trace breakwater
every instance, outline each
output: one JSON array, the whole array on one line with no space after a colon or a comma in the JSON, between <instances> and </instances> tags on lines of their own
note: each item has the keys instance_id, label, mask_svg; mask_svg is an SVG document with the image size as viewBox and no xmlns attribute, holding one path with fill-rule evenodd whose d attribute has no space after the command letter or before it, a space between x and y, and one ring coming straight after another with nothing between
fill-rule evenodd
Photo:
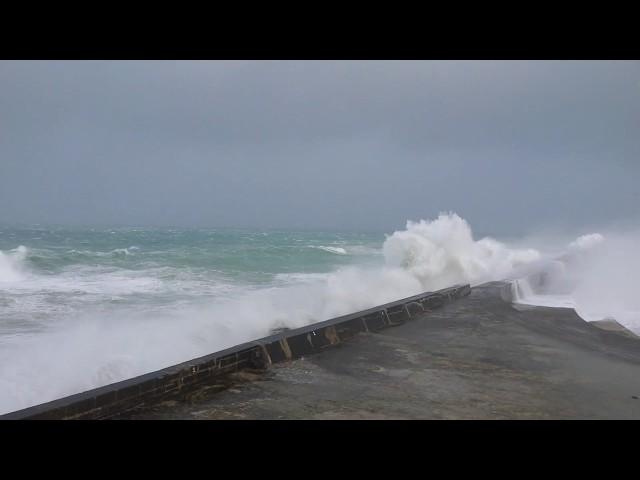
<instances>
[{"instance_id":1,"label":"breakwater","mask_svg":"<svg viewBox=\"0 0 640 480\"><path fill-rule=\"evenodd\" d=\"M324 321L300 328L285 331L140 376L3 415L0 419L104 419L144 405L156 402L186 393L217 378L246 369L267 369L272 364L291 360L315 353L339 344L361 332L374 332L400 324L429 312L451 301L469 294L471 290L469 285L460 285L436 291L424 293L358 312Z\"/></svg>"}]
</instances>

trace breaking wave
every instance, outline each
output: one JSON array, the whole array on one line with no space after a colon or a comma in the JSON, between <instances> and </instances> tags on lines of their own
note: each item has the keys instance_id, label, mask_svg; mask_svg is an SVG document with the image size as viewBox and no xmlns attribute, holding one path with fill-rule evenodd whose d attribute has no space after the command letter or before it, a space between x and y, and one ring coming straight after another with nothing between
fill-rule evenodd
<instances>
[{"instance_id":1,"label":"breaking wave","mask_svg":"<svg viewBox=\"0 0 640 480\"><path fill-rule=\"evenodd\" d=\"M439 289L458 283L469 283L473 285L488 281L501 279L511 274L516 269L541 259L541 253L532 249L512 249L494 239L487 237L475 241L471 229L467 222L455 214L441 214L435 221L408 222L406 230L397 232L386 239L383 249L387 265L400 268L418 280L424 289Z\"/></svg>"},{"instance_id":2,"label":"breaking wave","mask_svg":"<svg viewBox=\"0 0 640 480\"><path fill-rule=\"evenodd\" d=\"M5 282L13 282L18 281L24 278L24 261L28 253L28 249L24 246L20 246L15 249L5 252L0 251L0 285Z\"/></svg>"},{"instance_id":3,"label":"breaking wave","mask_svg":"<svg viewBox=\"0 0 640 480\"><path fill-rule=\"evenodd\" d=\"M136 250L140 249L135 246L131 246L127 248L117 248L107 252L83 250L70 250L68 253L72 255L90 256L103 257L112 257L127 256L134 255Z\"/></svg>"},{"instance_id":4,"label":"breaking wave","mask_svg":"<svg viewBox=\"0 0 640 480\"><path fill-rule=\"evenodd\" d=\"M347 255L347 251L343 248L342 247L320 246L316 246L312 245L309 247L317 249L330 253L341 255Z\"/></svg>"}]
</instances>

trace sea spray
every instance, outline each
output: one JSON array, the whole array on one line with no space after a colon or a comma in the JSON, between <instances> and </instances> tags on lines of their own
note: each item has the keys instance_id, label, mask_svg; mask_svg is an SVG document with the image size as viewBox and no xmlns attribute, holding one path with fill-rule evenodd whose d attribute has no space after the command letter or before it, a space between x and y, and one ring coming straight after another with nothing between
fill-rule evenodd
<instances>
[{"instance_id":1,"label":"sea spray","mask_svg":"<svg viewBox=\"0 0 640 480\"><path fill-rule=\"evenodd\" d=\"M632 331L640 334L640 297L638 293L638 284L640 273L640 231L612 231L605 234L595 233L581 236L567 245L564 254L552 259L530 272L514 283L515 300L519 303L557 307L573 307L584 320L591 321L613 318Z\"/></svg>"},{"instance_id":2,"label":"sea spray","mask_svg":"<svg viewBox=\"0 0 640 480\"><path fill-rule=\"evenodd\" d=\"M24 279L23 270L23 264L29 250L24 246L21 245L15 249L7 252L0 251L0 286L2 283L15 282Z\"/></svg>"},{"instance_id":3,"label":"sea spray","mask_svg":"<svg viewBox=\"0 0 640 480\"><path fill-rule=\"evenodd\" d=\"M487 281L501 279L509 275L514 269L538 260L542 257L539 252L533 249L515 250L489 237L475 241L471 229L467 222L455 214L442 214L434 221L407 222L407 230L395 232L384 242L384 252L387 265L400 268L417 279L424 289L439 289L458 283L478 284Z\"/></svg>"}]
</instances>

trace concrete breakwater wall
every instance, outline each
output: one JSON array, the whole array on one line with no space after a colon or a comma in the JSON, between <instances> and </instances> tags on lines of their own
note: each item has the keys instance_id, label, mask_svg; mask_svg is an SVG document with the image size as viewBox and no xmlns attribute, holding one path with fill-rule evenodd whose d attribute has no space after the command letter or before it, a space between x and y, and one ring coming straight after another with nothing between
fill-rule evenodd
<instances>
[{"instance_id":1,"label":"concrete breakwater wall","mask_svg":"<svg viewBox=\"0 0 640 480\"><path fill-rule=\"evenodd\" d=\"M288 361L325 350L343 342L361 332L374 332L404 323L458 298L468 295L471 290L469 285L458 285L446 289L421 294L362 311L324 321L300 328L286 331L201 357L137 377L0 416L1 419L105 419L132 409L184 394L232 373L248 369L268 369L271 364Z\"/></svg>"}]
</instances>

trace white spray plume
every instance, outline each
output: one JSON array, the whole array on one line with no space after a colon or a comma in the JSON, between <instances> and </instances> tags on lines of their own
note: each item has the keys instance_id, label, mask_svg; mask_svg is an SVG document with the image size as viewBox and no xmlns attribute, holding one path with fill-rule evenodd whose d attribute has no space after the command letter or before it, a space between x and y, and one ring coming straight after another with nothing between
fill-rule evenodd
<instances>
[{"instance_id":1,"label":"white spray plume","mask_svg":"<svg viewBox=\"0 0 640 480\"><path fill-rule=\"evenodd\" d=\"M462 282L476 284L504 278L509 275L513 269L540 259L540 252L531 249L519 250L511 249L499 242L487 237L475 242L470 227L467 222L454 213L442 214L434 221L407 222L407 230L395 232L384 243L385 258L388 265L402 268L417 279L425 289L438 289Z\"/></svg>"},{"instance_id":2,"label":"white spray plume","mask_svg":"<svg viewBox=\"0 0 640 480\"><path fill-rule=\"evenodd\" d=\"M603 242L604 238L601 234L597 233L583 235L579 237L574 241L569 244L569 250L586 250L590 249Z\"/></svg>"},{"instance_id":3,"label":"white spray plume","mask_svg":"<svg viewBox=\"0 0 640 480\"><path fill-rule=\"evenodd\" d=\"M2 283L15 282L23 279L22 264L28 252L27 248L22 245L6 253L0 251L0 286Z\"/></svg>"}]
</instances>

